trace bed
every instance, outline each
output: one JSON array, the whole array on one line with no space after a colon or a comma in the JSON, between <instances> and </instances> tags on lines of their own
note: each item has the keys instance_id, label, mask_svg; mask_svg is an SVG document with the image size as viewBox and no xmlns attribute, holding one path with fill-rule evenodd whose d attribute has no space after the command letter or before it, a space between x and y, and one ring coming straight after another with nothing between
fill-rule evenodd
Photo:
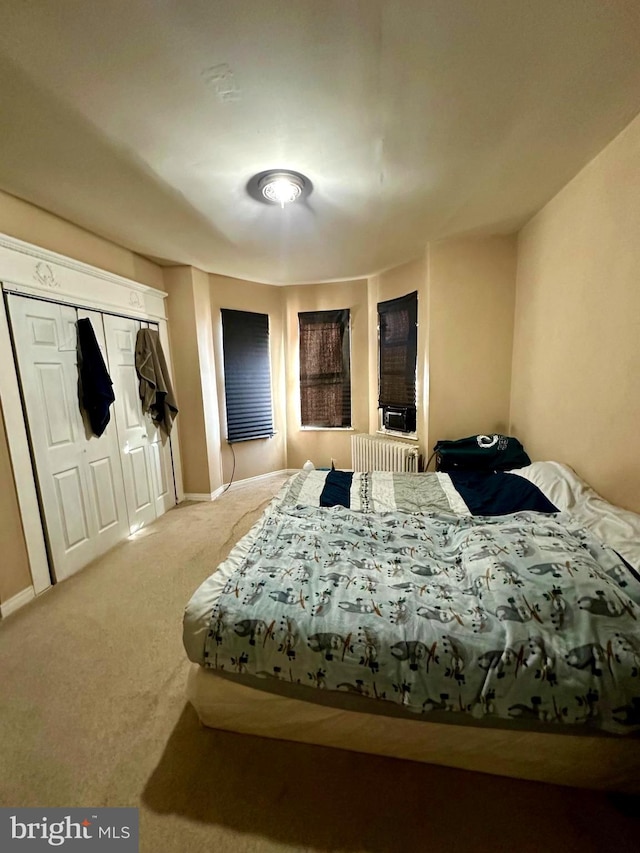
<instances>
[{"instance_id":1,"label":"bed","mask_svg":"<svg viewBox=\"0 0 640 853\"><path fill-rule=\"evenodd\" d=\"M199 586L185 609L183 639L192 666L188 681L188 696L204 725L284 739L309 742L525 778L626 791L640 790L637 770L640 765L640 516L606 503L565 464L546 462L499 474L415 474L314 471L295 474L217 570Z\"/></svg>"}]
</instances>

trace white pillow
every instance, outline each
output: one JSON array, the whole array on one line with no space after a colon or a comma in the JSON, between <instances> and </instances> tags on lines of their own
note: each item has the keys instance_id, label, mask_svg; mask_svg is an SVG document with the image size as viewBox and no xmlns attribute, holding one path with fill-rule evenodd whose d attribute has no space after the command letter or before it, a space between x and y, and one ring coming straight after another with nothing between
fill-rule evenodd
<instances>
[{"instance_id":1,"label":"white pillow","mask_svg":"<svg viewBox=\"0 0 640 853\"><path fill-rule=\"evenodd\" d=\"M559 510L570 512L601 541L611 547L639 572L640 570L640 515L613 505L599 495L568 466L562 463L547 461L534 463L523 468L513 470L508 472L522 477L536 485Z\"/></svg>"}]
</instances>

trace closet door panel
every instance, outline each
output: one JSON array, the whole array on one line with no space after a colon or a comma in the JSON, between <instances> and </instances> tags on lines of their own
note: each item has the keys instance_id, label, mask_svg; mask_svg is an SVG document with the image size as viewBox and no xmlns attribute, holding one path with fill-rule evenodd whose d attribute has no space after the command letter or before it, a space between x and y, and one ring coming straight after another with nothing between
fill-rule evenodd
<instances>
[{"instance_id":1,"label":"closet door panel","mask_svg":"<svg viewBox=\"0 0 640 853\"><path fill-rule=\"evenodd\" d=\"M77 397L73 397L73 376L77 372L75 351L67 337L68 320L76 320L73 309L51 303L9 295L9 308L22 391L26 412L32 454L35 462L39 495L44 518L50 554L56 579L61 580L76 571L93 558L86 480L82 470L82 455L79 440L83 432L80 414L76 413Z\"/></svg>"},{"instance_id":2,"label":"closet door panel","mask_svg":"<svg viewBox=\"0 0 640 853\"><path fill-rule=\"evenodd\" d=\"M149 414L145 416L147 434L149 441L152 478L153 496L156 506L156 515L160 515L176 504L172 451L170 440L162 430L154 424ZM157 324L151 323L142 323L142 327L146 327L158 330Z\"/></svg>"},{"instance_id":3,"label":"closet door panel","mask_svg":"<svg viewBox=\"0 0 640 853\"><path fill-rule=\"evenodd\" d=\"M44 417L43 423L49 449L59 448L65 445L74 445L75 437L67 391L67 383L64 375L65 365L60 361L52 361L48 362L38 361L33 363L33 368L40 394L40 399Z\"/></svg>"},{"instance_id":4,"label":"closet door panel","mask_svg":"<svg viewBox=\"0 0 640 853\"><path fill-rule=\"evenodd\" d=\"M83 486L83 477L78 466L65 471L54 473L53 478L56 487L57 503L57 508L60 514L65 545L67 552L81 544L88 542L91 536L87 514L87 508L85 500L85 490Z\"/></svg>"},{"instance_id":5,"label":"closet door panel","mask_svg":"<svg viewBox=\"0 0 640 853\"><path fill-rule=\"evenodd\" d=\"M156 498L161 498L169 492L169 486L162 446L161 441L155 441L150 444L154 487L154 493Z\"/></svg>"},{"instance_id":6,"label":"closet door panel","mask_svg":"<svg viewBox=\"0 0 640 853\"><path fill-rule=\"evenodd\" d=\"M137 431L132 436L134 442L139 438L147 438L147 426L142 412L139 395L139 382L135 367L132 364L118 367L118 388L122 396L122 404L125 428L129 431Z\"/></svg>"},{"instance_id":7,"label":"closet door panel","mask_svg":"<svg viewBox=\"0 0 640 853\"><path fill-rule=\"evenodd\" d=\"M87 471L87 478L90 489L97 533L99 541L98 552L102 553L129 535L129 528L123 474L121 465L117 431L115 420L114 404L110 406L111 419L103 435L98 438L93 434L86 418L84 420L86 442L83 449ZM102 313L78 308L78 319L90 319L100 351L108 368L108 363Z\"/></svg>"},{"instance_id":8,"label":"closet door panel","mask_svg":"<svg viewBox=\"0 0 640 853\"><path fill-rule=\"evenodd\" d=\"M116 474L113 468L113 461L109 456L89 463L93 496L97 512L98 529L102 533L118 523L119 518L118 503L116 497L117 490L116 483ZM125 512L124 490L122 486L121 514Z\"/></svg>"},{"instance_id":9,"label":"closet door panel","mask_svg":"<svg viewBox=\"0 0 640 853\"><path fill-rule=\"evenodd\" d=\"M141 446L130 450L129 449L128 458L134 489L134 494L135 498L134 505L137 511L147 509L152 503L150 487L150 473L148 465L148 455L146 447Z\"/></svg>"},{"instance_id":10,"label":"closet door panel","mask_svg":"<svg viewBox=\"0 0 640 853\"><path fill-rule=\"evenodd\" d=\"M147 420L143 415L139 393L139 383L135 366L135 344L137 332L141 326L140 321L104 314L105 339L111 374L114 383L116 420L130 530L133 532L154 521L157 515L153 491Z\"/></svg>"},{"instance_id":11,"label":"closet door panel","mask_svg":"<svg viewBox=\"0 0 640 853\"><path fill-rule=\"evenodd\" d=\"M118 472L112 463L118 460L113 429L106 431L101 438L88 437L78 398L78 384L76 311L73 307L10 294L9 309L20 379L52 569L57 580L63 579L78 570L127 535L128 529L123 497L122 474L119 475L120 490L118 494ZM91 464L108 464L111 469L110 483L103 475L97 481L99 494L92 483ZM104 526L99 519L106 514L111 516L111 523ZM98 505L98 493L103 506Z\"/></svg>"}]
</instances>

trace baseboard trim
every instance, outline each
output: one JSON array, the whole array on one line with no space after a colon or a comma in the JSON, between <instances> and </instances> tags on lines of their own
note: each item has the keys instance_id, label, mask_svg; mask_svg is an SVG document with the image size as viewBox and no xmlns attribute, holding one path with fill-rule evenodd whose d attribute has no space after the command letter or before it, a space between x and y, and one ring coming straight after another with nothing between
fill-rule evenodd
<instances>
[{"instance_id":1,"label":"baseboard trim","mask_svg":"<svg viewBox=\"0 0 640 853\"><path fill-rule=\"evenodd\" d=\"M184 493L184 500L189 501L212 501L217 493Z\"/></svg>"},{"instance_id":2,"label":"baseboard trim","mask_svg":"<svg viewBox=\"0 0 640 853\"><path fill-rule=\"evenodd\" d=\"M279 469L281 470L269 472L240 480L234 481L229 484L225 484L218 492L219 494L228 489L232 489L237 486L242 486L254 482L266 479L273 476L282 474L295 473L293 470L285 469Z\"/></svg>"},{"instance_id":3,"label":"baseboard trim","mask_svg":"<svg viewBox=\"0 0 640 853\"><path fill-rule=\"evenodd\" d=\"M199 501L213 501L228 489L232 489L237 486L245 485L249 483L259 481L280 474L294 474L299 469L279 469L281 470L269 472L240 480L234 481L230 484L225 484L211 493L184 493L184 500Z\"/></svg>"},{"instance_id":4,"label":"baseboard trim","mask_svg":"<svg viewBox=\"0 0 640 853\"><path fill-rule=\"evenodd\" d=\"M35 598L35 591L33 586L29 586L3 603L0 603L0 618L5 618L25 605Z\"/></svg>"}]
</instances>

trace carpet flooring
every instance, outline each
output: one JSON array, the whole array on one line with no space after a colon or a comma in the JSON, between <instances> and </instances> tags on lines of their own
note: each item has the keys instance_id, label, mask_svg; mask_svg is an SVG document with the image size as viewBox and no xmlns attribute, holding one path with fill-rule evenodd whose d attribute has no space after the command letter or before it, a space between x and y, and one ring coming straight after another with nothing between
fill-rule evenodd
<instances>
[{"instance_id":1,"label":"carpet flooring","mask_svg":"<svg viewBox=\"0 0 640 853\"><path fill-rule=\"evenodd\" d=\"M282 474L249 484L238 484L212 503L182 503L154 524L0 623L0 806L128 806L140 808L140 850L149 853L283 853L287 851L369 851L373 853L463 851L637 851L640 847L640 802L632 797L521 781L427 765L204 729L183 696L188 665L181 643L181 614L189 596L254 522L285 479Z\"/></svg>"}]
</instances>

